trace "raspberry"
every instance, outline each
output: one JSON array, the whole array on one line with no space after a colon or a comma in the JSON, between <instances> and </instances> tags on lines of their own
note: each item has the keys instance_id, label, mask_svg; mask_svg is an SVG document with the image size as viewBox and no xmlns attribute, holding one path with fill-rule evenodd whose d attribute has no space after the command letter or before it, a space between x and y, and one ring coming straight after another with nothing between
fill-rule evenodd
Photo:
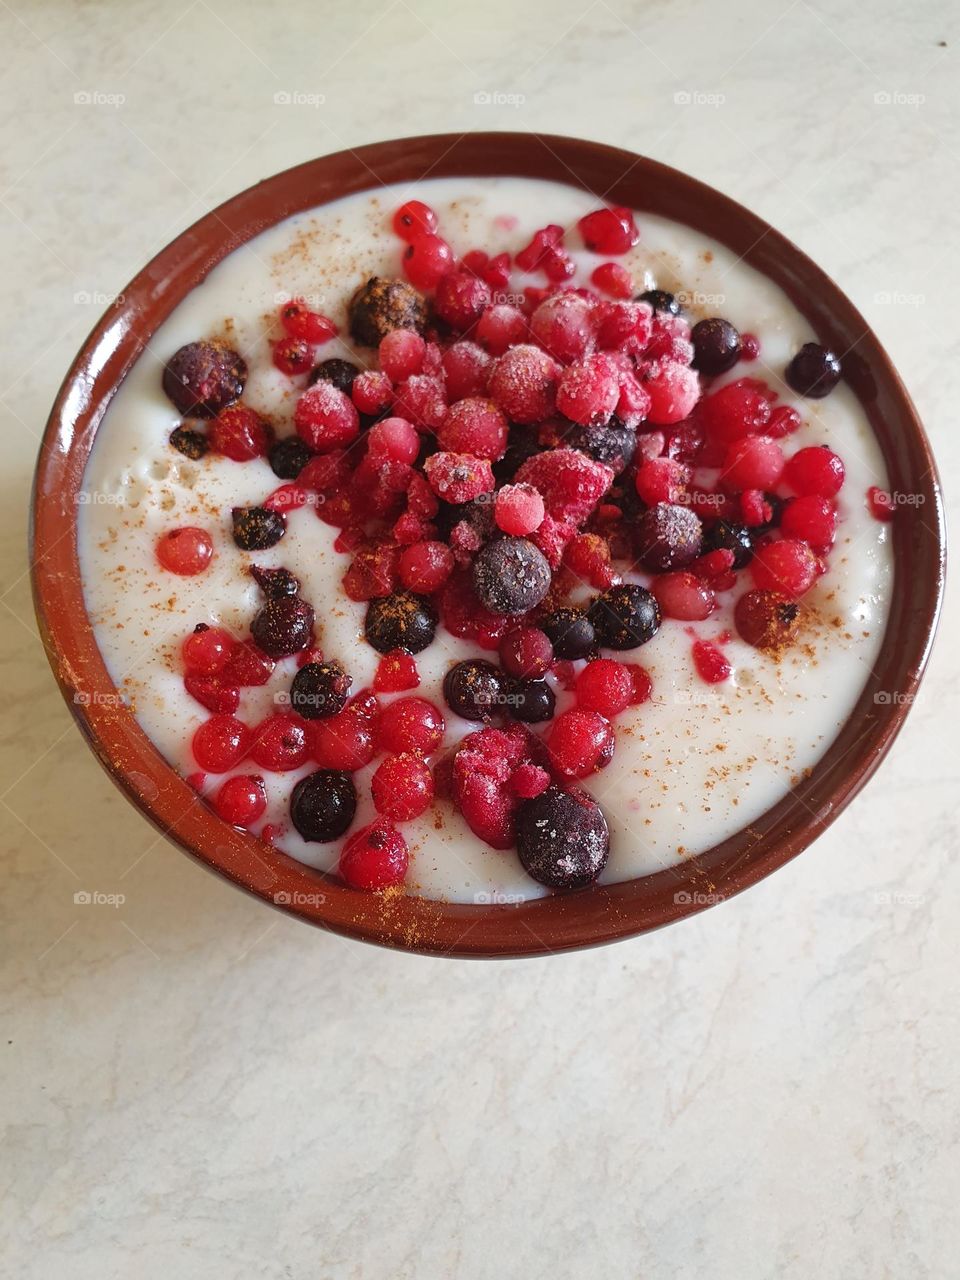
<instances>
[{"instance_id":1,"label":"raspberry","mask_svg":"<svg viewBox=\"0 0 960 1280\"><path fill-rule=\"evenodd\" d=\"M321 454L350 444L359 435L359 416L356 408L348 397L331 383L320 381L302 393L294 410L294 420L298 436L310 447Z\"/></svg>"},{"instance_id":2,"label":"raspberry","mask_svg":"<svg viewBox=\"0 0 960 1280\"><path fill-rule=\"evenodd\" d=\"M467 398L457 402L448 409L438 433L438 440L444 450L454 453L467 454L493 461L501 458L506 451L509 425L503 414L493 401L477 398Z\"/></svg>"},{"instance_id":3,"label":"raspberry","mask_svg":"<svg viewBox=\"0 0 960 1280\"><path fill-rule=\"evenodd\" d=\"M438 541L421 541L406 547L400 555L398 568L399 578L403 586L419 594L430 595L442 588L453 571L455 563L453 554L447 545Z\"/></svg>"},{"instance_id":4,"label":"raspberry","mask_svg":"<svg viewBox=\"0 0 960 1280\"><path fill-rule=\"evenodd\" d=\"M545 510L543 498L533 486L528 484L504 485L497 493L494 506L494 516L497 526L504 532L511 535L524 536L536 530L543 521Z\"/></svg>"},{"instance_id":5,"label":"raspberry","mask_svg":"<svg viewBox=\"0 0 960 1280\"><path fill-rule=\"evenodd\" d=\"M416 331L405 329L394 329L383 338L378 349L378 355L382 371L395 383L421 372L423 364L426 345L424 340Z\"/></svg>"},{"instance_id":6,"label":"raspberry","mask_svg":"<svg viewBox=\"0 0 960 1280\"><path fill-rule=\"evenodd\" d=\"M516 483L533 485L543 496L548 516L577 525L583 524L613 482L612 469L595 461L577 450L561 448L534 455L521 465L514 478Z\"/></svg>"},{"instance_id":7,"label":"raspberry","mask_svg":"<svg viewBox=\"0 0 960 1280\"><path fill-rule=\"evenodd\" d=\"M411 200L400 206L393 215L392 226L395 233L405 241L411 241L421 236L435 234L439 224L435 211L423 202L416 200Z\"/></svg>"},{"instance_id":8,"label":"raspberry","mask_svg":"<svg viewBox=\"0 0 960 1280\"><path fill-rule=\"evenodd\" d=\"M396 414L407 419L417 427L422 427L436 432L442 422L447 409L447 402L442 382L437 378L423 374L411 376L398 385L395 391L394 410Z\"/></svg>"},{"instance_id":9,"label":"raspberry","mask_svg":"<svg viewBox=\"0 0 960 1280\"><path fill-rule=\"evenodd\" d=\"M350 394L353 402L358 411L369 416L376 416L386 411L391 405L393 398L393 387L389 377L385 373L369 370L358 374L353 380Z\"/></svg>"},{"instance_id":10,"label":"raspberry","mask_svg":"<svg viewBox=\"0 0 960 1280\"><path fill-rule=\"evenodd\" d=\"M762 436L749 436L729 445L719 479L725 488L735 491L750 489L766 490L774 488L784 471L785 459L780 446L774 441Z\"/></svg>"},{"instance_id":11,"label":"raspberry","mask_svg":"<svg viewBox=\"0 0 960 1280\"><path fill-rule=\"evenodd\" d=\"M790 500L784 508L780 527L784 538L798 539L807 543L817 552L822 553L829 551L836 537L837 516L831 500L815 494L808 494Z\"/></svg>"},{"instance_id":12,"label":"raspberry","mask_svg":"<svg viewBox=\"0 0 960 1280\"><path fill-rule=\"evenodd\" d=\"M212 539L205 530L188 526L169 531L158 538L155 549L157 559L163 568L179 576L195 576L206 569L213 557L214 551Z\"/></svg>"},{"instance_id":13,"label":"raspberry","mask_svg":"<svg viewBox=\"0 0 960 1280\"><path fill-rule=\"evenodd\" d=\"M484 728L468 735L462 740L453 758L452 787L454 803L475 835L494 849L508 849L515 843L514 818L517 807L517 798L510 785L512 777L522 765L532 763L533 744L527 731L517 724L502 729Z\"/></svg>"},{"instance_id":14,"label":"raspberry","mask_svg":"<svg viewBox=\"0 0 960 1280\"><path fill-rule=\"evenodd\" d=\"M376 542L358 548L351 563L342 580L344 590L349 599L359 602L390 595L397 586L400 549L390 543Z\"/></svg>"},{"instance_id":15,"label":"raspberry","mask_svg":"<svg viewBox=\"0 0 960 1280\"><path fill-rule=\"evenodd\" d=\"M510 304L501 303L488 307L479 318L475 332L476 340L494 356L500 356L512 346L523 342L527 335L527 319L518 308Z\"/></svg>"},{"instance_id":16,"label":"raspberry","mask_svg":"<svg viewBox=\"0 0 960 1280\"><path fill-rule=\"evenodd\" d=\"M754 590L747 592L738 599L734 612L734 620L738 633L749 644L759 649L777 652L789 645L797 628L801 606L773 590Z\"/></svg>"},{"instance_id":17,"label":"raspberry","mask_svg":"<svg viewBox=\"0 0 960 1280\"><path fill-rule=\"evenodd\" d=\"M397 650L382 657L374 677L374 688L376 692L383 693L402 692L418 687L420 683L420 679L415 660L413 656L401 650Z\"/></svg>"},{"instance_id":18,"label":"raspberry","mask_svg":"<svg viewBox=\"0 0 960 1280\"><path fill-rule=\"evenodd\" d=\"M751 573L756 587L762 590L776 591L789 598L798 598L810 589L817 577L818 563L815 554L805 542L792 539L783 539L758 549L750 565Z\"/></svg>"},{"instance_id":19,"label":"raspberry","mask_svg":"<svg viewBox=\"0 0 960 1280\"><path fill-rule=\"evenodd\" d=\"M571 421L583 426L601 425L607 422L616 407L620 393L617 371L606 357L601 355L588 358L570 365L561 376L557 390L556 402L558 410Z\"/></svg>"},{"instance_id":20,"label":"raspberry","mask_svg":"<svg viewBox=\"0 0 960 1280\"><path fill-rule=\"evenodd\" d=\"M681 421L689 415L700 397L700 383L695 372L682 364L668 363L662 365L644 385L650 397L650 408L647 415L649 421L655 425L667 425Z\"/></svg>"},{"instance_id":21,"label":"raspberry","mask_svg":"<svg viewBox=\"0 0 960 1280\"><path fill-rule=\"evenodd\" d=\"M201 770L212 773L223 773L235 767L248 754L251 738L250 728L232 715L215 715L200 725L194 735L192 742L192 753Z\"/></svg>"},{"instance_id":22,"label":"raspberry","mask_svg":"<svg viewBox=\"0 0 960 1280\"><path fill-rule=\"evenodd\" d=\"M489 378L489 394L511 421L526 425L536 424L545 420L554 410L559 367L546 353L531 345L521 344L512 348L496 360Z\"/></svg>"},{"instance_id":23,"label":"raspberry","mask_svg":"<svg viewBox=\"0 0 960 1280\"><path fill-rule=\"evenodd\" d=\"M354 834L345 844L340 856L338 871L341 877L351 888L368 891L377 891L393 887L403 882L409 866L408 848L402 835L388 822L378 820Z\"/></svg>"},{"instance_id":24,"label":"raspberry","mask_svg":"<svg viewBox=\"0 0 960 1280\"><path fill-rule=\"evenodd\" d=\"M716 597L713 590L699 577L693 573L680 571L656 576L651 583L651 589L656 597L664 617L687 621L703 621L717 608Z\"/></svg>"},{"instance_id":25,"label":"raspberry","mask_svg":"<svg viewBox=\"0 0 960 1280\"><path fill-rule=\"evenodd\" d=\"M653 315L650 338L644 353L648 361L674 363L686 366L690 364L694 356L694 348L689 325L683 317L662 311L658 311Z\"/></svg>"},{"instance_id":26,"label":"raspberry","mask_svg":"<svg viewBox=\"0 0 960 1280\"><path fill-rule=\"evenodd\" d=\"M395 821L409 821L419 816L429 808L433 800L434 790L433 778L429 768L420 757L407 753L388 755L380 764L371 779L371 792L377 812Z\"/></svg>"},{"instance_id":27,"label":"raspberry","mask_svg":"<svg viewBox=\"0 0 960 1280\"><path fill-rule=\"evenodd\" d=\"M219 817L231 825L246 829L262 815L266 807L266 797L263 777L251 775L239 775L227 779L219 789L213 801L214 807Z\"/></svg>"},{"instance_id":28,"label":"raspberry","mask_svg":"<svg viewBox=\"0 0 960 1280\"><path fill-rule=\"evenodd\" d=\"M242 462L266 455L273 439L272 429L253 410L242 404L235 404L223 410L213 421L207 434L208 443L213 451L235 461Z\"/></svg>"},{"instance_id":29,"label":"raspberry","mask_svg":"<svg viewBox=\"0 0 960 1280\"><path fill-rule=\"evenodd\" d=\"M227 663L221 672L221 677L225 683L239 687L258 687L268 682L276 663L248 639L237 644L232 651Z\"/></svg>"},{"instance_id":30,"label":"raspberry","mask_svg":"<svg viewBox=\"0 0 960 1280\"><path fill-rule=\"evenodd\" d=\"M471 328L479 319L489 305L491 298L490 289L486 282L467 271L455 270L449 272L440 279L436 288L434 303L436 314L456 332L461 333Z\"/></svg>"},{"instance_id":31,"label":"raspberry","mask_svg":"<svg viewBox=\"0 0 960 1280\"><path fill-rule=\"evenodd\" d=\"M594 533L581 533L573 536L565 548L563 555L563 563L571 572L594 588L602 590L612 585L614 577L610 544L604 537Z\"/></svg>"},{"instance_id":32,"label":"raspberry","mask_svg":"<svg viewBox=\"0 0 960 1280\"><path fill-rule=\"evenodd\" d=\"M635 480L636 491L643 502L650 506L659 503L676 503L682 500L685 490L685 484L689 476L688 469L676 460L664 457L646 459L637 470Z\"/></svg>"},{"instance_id":33,"label":"raspberry","mask_svg":"<svg viewBox=\"0 0 960 1280\"><path fill-rule=\"evenodd\" d=\"M495 482L489 461L467 454L440 452L430 456L423 466L432 491L444 501L455 504L469 502L481 494L493 491Z\"/></svg>"},{"instance_id":34,"label":"raspberry","mask_svg":"<svg viewBox=\"0 0 960 1280\"><path fill-rule=\"evenodd\" d=\"M553 358L563 364L568 364L585 358L595 350L597 335L596 310L593 302L570 290L553 294L540 303L531 316L530 327L532 336Z\"/></svg>"},{"instance_id":35,"label":"raspberry","mask_svg":"<svg viewBox=\"0 0 960 1280\"><path fill-rule=\"evenodd\" d=\"M576 679L575 690L578 706L581 710L597 712L608 719L613 718L631 704L634 694L634 683L630 672L625 665L615 660L599 658L587 663Z\"/></svg>"},{"instance_id":36,"label":"raspberry","mask_svg":"<svg viewBox=\"0 0 960 1280\"><path fill-rule=\"evenodd\" d=\"M781 438L792 433L801 427L801 419L797 411L787 406L779 406L771 410L769 420L763 429L764 434L771 438Z\"/></svg>"},{"instance_id":37,"label":"raspberry","mask_svg":"<svg viewBox=\"0 0 960 1280\"><path fill-rule=\"evenodd\" d=\"M484 649L496 649L499 641L506 631L515 626L515 621L505 615L496 615L484 608L477 597L469 572L451 575L440 599L440 609L446 629L453 635L469 640Z\"/></svg>"},{"instance_id":38,"label":"raspberry","mask_svg":"<svg viewBox=\"0 0 960 1280\"><path fill-rule=\"evenodd\" d=\"M867 492L867 505L871 515L876 519L883 522L891 521L895 513L895 508L891 494L877 486L871 486Z\"/></svg>"},{"instance_id":39,"label":"raspberry","mask_svg":"<svg viewBox=\"0 0 960 1280\"><path fill-rule=\"evenodd\" d=\"M730 664L720 649L715 645L706 641L696 641L691 649L695 668L702 679L709 684L721 683L730 678L732 671Z\"/></svg>"},{"instance_id":40,"label":"raspberry","mask_svg":"<svg viewBox=\"0 0 960 1280\"><path fill-rule=\"evenodd\" d=\"M297 339L301 339L314 346L322 345L336 335L338 331L337 326L325 316L309 309L303 299L295 299L281 306L280 313L281 323L289 336Z\"/></svg>"},{"instance_id":41,"label":"raspberry","mask_svg":"<svg viewBox=\"0 0 960 1280\"><path fill-rule=\"evenodd\" d=\"M815 494L827 498L835 496L842 487L845 477L844 464L838 455L825 446L814 446L799 450L787 461L784 473L785 482L799 495Z\"/></svg>"},{"instance_id":42,"label":"raspberry","mask_svg":"<svg viewBox=\"0 0 960 1280\"><path fill-rule=\"evenodd\" d=\"M182 646L182 654L187 672L200 675L212 675L222 670L225 665L234 646L233 638L223 628L213 627L201 623L185 639Z\"/></svg>"},{"instance_id":43,"label":"raspberry","mask_svg":"<svg viewBox=\"0 0 960 1280\"><path fill-rule=\"evenodd\" d=\"M437 750L442 741L445 725L443 716L433 703L421 697L406 697L389 704L381 713L378 725L378 745L383 750L396 753L413 752L426 756Z\"/></svg>"},{"instance_id":44,"label":"raspberry","mask_svg":"<svg viewBox=\"0 0 960 1280\"><path fill-rule=\"evenodd\" d=\"M309 752L309 747L306 727L299 717L290 713L278 712L268 717L254 729L250 755L255 763L272 772L283 772L299 768L306 762Z\"/></svg>"},{"instance_id":45,"label":"raspberry","mask_svg":"<svg viewBox=\"0 0 960 1280\"><path fill-rule=\"evenodd\" d=\"M576 533L576 525L572 520L554 518L547 513L540 525L531 536L531 540L543 554L554 571L560 567L565 549Z\"/></svg>"},{"instance_id":46,"label":"raspberry","mask_svg":"<svg viewBox=\"0 0 960 1280\"><path fill-rule=\"evenodd\" d=\"M554 656L553 646L545 633L538 628L526 626L508 632L501 640L499 650L500 661L507 674L518 679L537 679L546 674L552 664Z\"/></svg>"},{"instance_id":47,"label":"raspberry","mask_svg":"<svg viewBox=\"0 0 960 1280\"><path fill-rule=\"evenodd\" d=\"M232 715L239 708L240 694L238 687L226 684L221 675L203 675L187 674L184 678L184 686L187 693L212 713Z\"/></svg>"},{"instance_id":48,"label":"raspberry","mask_svg":"<svg viewBox=\"0 0 960 1280\"><path fill-rule=\"evenodd\" d=\"M302 338L286 337L273 344L272 351L272 359L275 366L284 374L294 377L307 373L313 364L314 348Z\"/></svg>"},{"instance_id":49,"label":"raspberry","mask_svg":"<svg viewBox=\"0 0 960 1280\"><path fill-rule=\"evenodd\" d=\"M639 233L630 210L620 205L597 210L579 219L578 226L586 246L592 252L614 256L624 254L639 241Z\"/></svg>"},{"instance_id":50,"label":"raspberry","mask_svg":"<svg viewBox=\"0 0 960 1280\"><path fill-rule=\"evenodd\" d=\"M732 382L702 399L700 407L700 416L704 426L713 438L728 444L747 436L764 432L771 418L771 409L767 398L753 386L744 381Z\"/></svg>"},{"instance_id":51,"label":"raspberry","mask_svg":"<svg viewBox=\"0 0 960 1280\"><path fill-rule=\"evenodd\" d=\"M634 356L641 354L649 343L653 330L653 313L646 303L634 301L608 304L603 307L598 336L598 344L602 350L619 350Z\"/></svg>"},{"instance_id":52,"label":"raspberry","mask_svg":"<svg viewBox=\"0 0 960 1280\"><path fill-rule=\"evenodd\" d=\"M619 396L615 408L615 415L624 428L636 429L649 413L652 402L649 393L632 372L620 371L618 380Z\"/></svg>"},{"instance_id":53,"label":"raspberry","mask_svg":"<svg viewBox=\"0 0 960 1280\"><path fill-rule=\"evenodd\" d=\"M492 362L491 357L476 342L460 341L447 348L442 354L442 366L445 377L447 394L452 402L465 398L482 395L486 388L487 378Z\"/></svg>"},{"instance_id":54,"label":"raspberry","mask_svg":"<svg viewBox=\"0 0 960 1280\"><path fill-rule=\"evenodd\" d=\"M338 714L328 718L309 721L307 728L311 757L323 768L353 772L370 763L375 753L373 720L351 704Z\"/></svg>"},{"instance_id":55,"label":"raspberry","mask_svg":"<svg viewBox=\"0 0 960 1280\"><path fill-rule=\"evenodd\" d=\"M453 265L453 256L450 247L442 238L428 233L410 241L402 256L403 269L410 282L417 287L428 289L434 287Z\"/></svg>"},{"instance_id":56,"label":"raspberry","mask_svg":"<svg viewBox=\"0 0 960 1280\"><path fill-rule=\"evenodd\" d=\"M544 792L550 786L550 774L540 766L530 763L525 763L518 766L510 776L508 785L511 792L520 800L532 799Z\"/></svg>"},{"instance_id":57,"label":"raspberry","mask_svg":"<svg viewBox=\"0 0 960 1280\"><path fill-rule=\"evenodd\" d=\"M593 711L569 710L556 717L550 729L546 742L551 765L556 774L566 779L583 778L606 767L612 760L615 748L615 736L612 727L604 717Z\"/></svg>"},{"instance_id":58,"label":"raspberry","mask_svg":"<svg viewBox=\"0 0 960 1280\"><path fill-rule=\"evenodd\" d=\"M633 280L629 272L619 264L613 263L604 263L597 267L591 274L591 281L600 291L618 299L629 299L633 292Z\"/></svg>"}]
</instances>

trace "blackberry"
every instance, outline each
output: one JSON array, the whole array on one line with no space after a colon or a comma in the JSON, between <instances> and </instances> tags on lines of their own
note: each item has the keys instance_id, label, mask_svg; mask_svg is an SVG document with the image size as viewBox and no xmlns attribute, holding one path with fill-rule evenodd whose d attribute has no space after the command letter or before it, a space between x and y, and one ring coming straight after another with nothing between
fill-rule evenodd
<instances>
[{"instance_id":1,"label":"blackberry","mask_svg":"<svg viewBox=\"0 0 960 1280\"><path fill-rule=\"evenodd\" d=\"M473 585L484 607L496 615L514 615L528 612L542 601L548 592L552 581L550 566L543 554L528 538L506 536L489 543L476 556L473 566Z\"/></svg>"},{"instance_id":2,"label":"blackberry","mask_svg":"<svg viewBox=\"0 0 960 1280\"><path fill-rule=\"evenodd\" d=\"M284 536L286 529L285 519L281 513L258 507L250 508L234 508L232 512L233 539L238 548L248 551L264 550L276 545Z\"/></svg>"},{"instance_id":3,"label":"blackberry","mask_svg":"<svg viewBox=\"0 0 960 1280\"><path fill-rule=\"evenodd\" d=\"M313 608L298 596L283 596L268 600L255 616L251 625L251 636L258 647L271 658L279 658L301 651L309 645L312 639L315 617Z\"/></svg>"},{"instance_id":4,"label":"blackberry","mask_svg":"<svg viewBox=\"0 0 960 1280\"><path fill-rule=\"evenodd\" d=\"M312 450L298 437L292 436L277 441L270 449L268 457L271 468L276 476L283 480L295 480L313 456Z\"/></svg>"},{"instance_id":5,"label":"blackberry","mask_svg":"<svg viewBox=\"0 0 960 1280\"><path fill-rule=\"evenodd\" d=\"M188 458L195 461L205 456L209 448L209 443L205 434L192 429L181 426L174 429L169 438L170 445L179 452Z\"/></svg>"},{"instance_id":6,"label":"blackberry","mask_svg":"<svg viewBox=\"0 0 960 1280\"><path fill-rule=\"evenodd\" d=\"M352 679L337 662L312 662L304 665L297 673L291 686L290 697L291 710L306 719L326 719L342 711L348 699Z\"/></svg>"},{"instance_id":7,"label":"blackberry","mask_svg":"<svg viewBox=\"0 0 960 1280\"><path fill-rule=\"evenodd\" d=\"M554 890L583 889L597 878L607 861L610 841L608 827L601 809L590 795L581 789L562 790L552 785L540 795L521 804L516 815L517 848L521 863L534 880Z\"/></svg>"},{"instance_id":8,"label":"blackberry","mask_svg":"<svg viewBox=\"0 0 960 1280\"><path fill-rule=\"evenodd\" d=\"M309 376L308 385L312 385L321 380L330 382L347 396L351 395L354 380L360 374L360 369L354 363L335 357L326 360L314 367Z\"/></svg>"},{"instance_id":9,"label":"blackberry","mask_svg":"<svg viewBox=\"0 0 960 1280\"><path fill-rule=\"evenodd\" d=\"M598 643L594 626L584 610L575 608L559 608L539 620L539 627L545 632L553 647L555 657L566 660L574 660L582 658L595 651Z\"/></svg>"},{"instance_id":10,"label":"blackberry","mask_svg":"<svg viewBox=\"0 0 960 1280\"><path fill-rule=\"evenodd\" d=\"M808 343L803 345L798 353L792 358L785 371L785 379L789 386L800 395L818 399L823 398L833 390L842 375L841 360L829 349L817 343Z\"/></svg>"},{"instance_id":11,"label":"blackberry","mask_svg":"<svg viewBox=\"0 0 960 1280\"><path fill-rule=\"evenodd\" d=\"M410 329L422 334L426 328L427 310L424 298L412 285L403 280L371 277L355 292L348 306L350 332L355 341L363 346L376 347L386 335L396 329Z\"/></svg>"},{"instance_id":12,"label":"blackberry","mask_svg":"<svg viewBox=\"0 0 960 1280\"><path fill-rule=\"evenodd\" d=\"M742 570L754 556L754 546L753 531L745 526L733 523L723 519L718 519L706 527L703 536L702 553L720 549L732 551L734 557L733 568Z\"/></svg>"},{"instance_id":13,"label":"blackberry","mask_svg":"<svg viewBox=\"0 0 960 1280\"><path fill-rule=\"evenodd\" d=\"M553 718L556 706L556 698L553 688L544 680L517 680L510 685L507 702L510 715L516 720L526 724L537 724L546 722Z\"/></svg>"},{"instance_id":14,"label":"blackberry","mask_svg":"<svg viewBox=\"0 0 960 1280\"><path fill-rule=\"evenodd\" d=\"M697 515L688 508L673 503L657 503L642 515L635 526L634 537L636 553L643 566L652 572L662 572L683 568L697 558L701 551L702 537L702 525Z\"/></svg>"},{"instance_id":15,"label":"blackberry","mask_svg":"<svg viewBox=\"0 0 960 1280\"><path fill-rule=\"evenodd\" d=\"M465 720L488 722L503 712L506 692L506 680L501 670L484 659L470 659L457 664L448 671L443 682L444 698L451 711Z\"/></svg>"},{"instance_id":16,"label":"blackberry","mask_svg":"<svg viewBox=\"0 0 960 1280\"><path fill-rule=\"evenodd\" d=\"M336 839L345 833L353 821L356 811L357 799L355 786L347 773L336 770L318 770L300 780L292 790L290 805L291 821L298 832L306 841L327 843Z\"/></svg>"},{"instance_id":17,"label":"blackberry","mask_svg":"<svg viewBox=\"0 0 960 1280\"><path fill-rule=\"evenodd\" d=\"M625 584L611 588L594 599L588 614L601 646L617 650L630 650L648 642L657 634L661 620L660 610L656 599L651 592L640 586L632 584Z\"/></svg>"},{"instance_id":18,"label":"blackberry","mask_svg":"<svg viewBox=\"0 0 960 1280\"><path fill-rule=\"evenodd\" d=\"M162 377L163 390L180 412L187 416L211 418L242 396L247 374L247 365L239 354L222 344L210 342L195 342L181 347L166 364Z\"/></svg>"},{"instance_id":19,"label":"blackberry","mask_svg":"<svg viewBox=\"0 0 960 1280\"><path fill-rule=\"evenodd\" d=\"M438 621L436 610L429 600L407 592L397 592L391 595L370 600L365 618L365 636L372 647L383 655L400 648L411 654L419 653L432 642Z\"/></svg>"},{"instance_id":20,"label":"blackberry","mask_svg":"<svg viewBox=\"0 0 960 1280\"><path fill-rule=\"evenodd\" d=\"M642 301L650 305L655 312L665 312L675 316L680 314L681 308L680 304L672 293L658 289L651 289L643 292L636 296L635 301Z\"/></svg>"},{"instance_id":21,"label":"blackberry","mask_svg":"<svg viewBox=\"0 0 960 1280\"><path fill-rule=\"evenodd\" d=\"M732 368L740 358L741 350L740 334L732 324L721 318L715 317L698 322L692 329L691 337L694 347L693 367L705 375L716 376Z\"/></svg>"}]
</instances>

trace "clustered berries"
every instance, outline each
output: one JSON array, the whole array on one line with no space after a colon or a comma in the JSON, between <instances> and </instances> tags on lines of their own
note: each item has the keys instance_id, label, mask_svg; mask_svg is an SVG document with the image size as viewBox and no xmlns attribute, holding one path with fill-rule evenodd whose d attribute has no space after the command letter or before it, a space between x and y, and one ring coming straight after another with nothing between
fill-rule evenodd
<instances>
[{"instance_id":1,"label":"clustered berries","mask_svg":"<svg viewBox=\"0 0 960 1280\"><path fill-rule=\"evenodd\" d=\"M702 624L747 576L733 615L737 631L748 644L775 654L796 638L803 597L823 572L836 536L844 463L827 447L784 449L801 418L758 377L710 381L759 356L759 341L718 316L690 324L675 296L656 288L639 294L621 258L640 238L630 210L606 206L583 216L576 229L586 250L602 257L582 289L570 286L576 269L562 226L546 225L514 256L472 250L457 260L429 206L411 199L393 214L402 278L370 277L346 307L349 332L369 367L337 357L315 363L317 350L337 334L336 324L298 298L281 305L272 361L284 375L301 380L293 413L294 434L277 439L274 427L241 399L248 369L241 355L219 342L193 342L170 358L162 379L167 395L191 423L173 431L171 445L193 460L212 452L240 463L264 457L281 484L260 503L231 512L233 542L245 553L271 548L287 535L287 514L306 505L337 532L335 547L351 556L343 591L365 607L365 640L381 655L373 688L353 691L350 673L316 649L314 611L289 571L250 566L264 597L245 638L202 624L183 642L184 687L210 714L192 739L200 786L224 821L250 829L268 808L264 776L311 769L291 788L289 822L304 841L330 842L351 832L358 806L358 770L372 766L367 785L377 817L345 841L338 866L347 885L368 891L399 884L409 868L409 850L399 826L425 813L441 786L477 836L495 849L515 848L531 876L556 891L588 885L604 867L610 840L602 810L576 783L607 767L616 752L616 719L652 696L650 675L624 656L654 640L664 618ZM442 684L444 707L418 694L417 658L442 629L476 646L478 655L451 665ZM166 532L155 548L160 564L177 575L203 572L215 552L209 532L186 527ZM794 355L784 377L799 394L821 398L838 382L841 365L829 350L811 342ZM237 717L243 688L264 684L285 660L295 667L285 705L253 727ZM710 684L731 678L722 637L693 639L690 669ZM445 713L476 726L443 758ZM622 577L631 565L649 575L649 587ZM888 516L878 490L869 502L880 519ZM230 773L213 791L205 778Z\"/></svg>"}]
</instances>

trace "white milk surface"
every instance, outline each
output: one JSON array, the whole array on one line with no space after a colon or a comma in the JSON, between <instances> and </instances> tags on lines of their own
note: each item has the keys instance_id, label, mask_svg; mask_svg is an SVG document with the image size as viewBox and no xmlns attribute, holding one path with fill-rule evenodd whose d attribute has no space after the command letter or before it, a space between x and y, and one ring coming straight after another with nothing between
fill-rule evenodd
<instances>
[{"instance_id":1,"label":"white milk surface","mask_svg":"<svg viewBox=\"0 0 960 1280\"><path fill-rule=\"evenodd\" d=\"M184 636L200 621L244 635L263 598L246 570L251 558L232 544L230 508L257 504L279 483L265 460L241 464L213 456L192 463L167 444L180 417L161 391L161 364L188 341L224 336L247 360L250 372L244 399L288 435L299 385L272 368L269 342L280 301L301 294L346 330L346 302L369 274L399 275L400 243L389 228L392 211L407 198L422 198L439 213L442 233L458 255L472 248L515 252L547 221L570 226L599 203L593 196L561 185L511 178L431 181L354 196L284 222L233 253L176 309L121 385L100 427L87 469L78 533L86 602L108 670L158 749L184 775L195 770L189 742L207 712L184 692L179 651ZM729 683L707 687L693 670L689 624L666 620L652 643L623 656L648 668L654 683L653 700L617 718L617 752L609 767L584 784L602 803L611 831L611 855L601 880L611 882L647 875L711 846L760 817L824 752L853 707L880 647L893 573L888 527L870 518L863 499L869 485L887 483L879 448L856 399L843 383L824 402L798 400L778 377L795 349L816 336L779 288L699 233L654 217L638 216L641 243L622 260L639 282L685 293L692 317L719 313L763 343L760 362L738 365L727 378L756 374L769 382L804 418L804 426L784 443L787 451L826 443L843 457L848 476L838 501L841 523L828 573L805 599L823 620L791 655L777 663L734 638L723 648L735 671ZM466 901L532 897L545 892L524 873L514 851L495 852L478 840L448 803L402 827L412 855L408 889L427 897ZM337 532L304 508L288 515L288 532L276 548L256 554L257 563L288 566L317 612L319 647L352 673L355 690L371 683L379 657L362 639L365 605L348 601L339 584L350 558L332 549ZM183 524L202 525L215 537L216 555L207 572L182 579L159 569L153 551L158 534ZM285 826L278 846L306 864L335 868L340 844L307 844L293 830L286 811L292 786L312 765L292 774L266 774L268 822ZM478 651L439 628L434 643L417 658L423 695L445 710L448 745L477 726L460 721L445 709L440 686L449 665ZM287 658L264 688L243 690L238 715L253 726L283 699L297 666ZM750 586L748 573L709 621L695 625L697 638L715 638L732 629L734 597ZM358 774L358 825L373 818L368 781L376 763ZM580 285L601 259L574 249ZM337 339L321 349L318 358L357 356Z\"/></svg>"}]
</instances>

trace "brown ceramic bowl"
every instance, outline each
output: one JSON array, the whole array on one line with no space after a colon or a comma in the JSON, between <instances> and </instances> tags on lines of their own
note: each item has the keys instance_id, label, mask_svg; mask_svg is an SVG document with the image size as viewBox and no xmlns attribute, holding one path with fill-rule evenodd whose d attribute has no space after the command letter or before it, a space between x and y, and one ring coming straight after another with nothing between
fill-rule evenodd
<instances>
[{"instance_id":1,"label":"brown ceramic bowl","mask_svg":"<svg viewBox=\"0 0 960 1280\"><path fill-rule=\"evenodd\" d=\"M33 586L41 634L61 689L89 742L110 775L152 822L190 855L256 896L319 926L366 941L432 954L489 957L540 954L584 947L637 934L690 915L753 884L798 854L832 821L866 782L890 746L912 702L931 644L942 594L944 554L941 502L934 462L912 403L886 353L860 314L825 274L793 245L748 210L682 173L624 151L581 140L514 133L427 136L378 144L314 160L269 179L233 198L181 235L144 268L94 329L68 373L47 425L36 475L33 511ZM113 393L152 335L186 294L231 250L290 214L384 183L409 183L431 176L522 175L582 186L607 200L683 222L725 244L786 291L820 339L844 354L845 377L862 404L879 440L894 489L922 495L922 503L900 509L892 528L896 569L890 620L877 664L853 713L809 777L751 827L683 864L637 880L514 905L449 905L407 896L388 902L347 888L221 822L162 758L128 711L119 705L85 613L76 543L77 494L96 431Z\"/></svg>"}]
</instances>

